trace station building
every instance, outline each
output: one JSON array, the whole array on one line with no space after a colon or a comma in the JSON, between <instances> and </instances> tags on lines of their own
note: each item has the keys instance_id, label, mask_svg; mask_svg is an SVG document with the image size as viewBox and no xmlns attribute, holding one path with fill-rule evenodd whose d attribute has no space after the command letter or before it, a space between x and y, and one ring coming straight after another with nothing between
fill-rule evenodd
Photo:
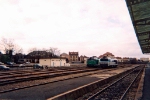
<instances>
[{"instance_id":1,"label":"station building","mask_svg":"<svg viewBox=\"0 0 150 100\"><path fill-rule=\"evenodd\" d=\"M66 58L42 58L40 59L39 60L39 64L43 66L52 67L57 67L66 66L70 66L70 64L66 62Z\"/></svg>"}]
</instances>

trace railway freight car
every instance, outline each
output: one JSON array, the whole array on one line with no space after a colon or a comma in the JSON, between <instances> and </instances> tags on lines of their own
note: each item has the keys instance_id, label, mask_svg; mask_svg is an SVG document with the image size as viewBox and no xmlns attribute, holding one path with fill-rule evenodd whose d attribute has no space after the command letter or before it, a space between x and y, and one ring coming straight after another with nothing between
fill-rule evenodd
<instances>
[{"instance_id":1,"label":"railway freight car","mask_svg":"<svg viewBox=\"0 0 150 100\"><path fill-rule=\"evenodd\" d=\"M90 57L91 58L87 59L87 67L98 67L99 65L99 59Z\"/></svg>"},{"instance_id":2,"label":"railway freight car","mask_svg":"<svg viewBox=\"0 0 150 100\"><path fill-rule=\"evenodd\" d=\"M117 59L113 59L108 57L104 57L100 59L100 63L99 64L101 68L114 68L118 66L118 62Z\"/></svg>"}]
</instances>

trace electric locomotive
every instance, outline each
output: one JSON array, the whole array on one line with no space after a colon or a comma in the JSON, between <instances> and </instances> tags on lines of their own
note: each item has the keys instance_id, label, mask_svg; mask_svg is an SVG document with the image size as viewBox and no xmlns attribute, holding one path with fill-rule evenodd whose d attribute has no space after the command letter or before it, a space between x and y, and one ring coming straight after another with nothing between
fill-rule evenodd
<instances>
[{"instance_id":1,"label":"electric locomotive","mask_svg":"<svg viewBox=\"0 0 150 100\"><path fill-rule=\"evenodd\" d=\"M99 59L98 58L94 58L90 57L91 58L87 59L87 67L98 67L99 65Z\"/></svg>"},{"instance_id":2,"label":"electric locomotive","mask_svg":"<svg viewBox=\"0 0 150 100\"><path fill-rule=\"evenodd\" d=\"M118 66L118 62L117 59L114 59L107 57L104 56L104 57L100 59L100 63L99 64L101 68L116 68Z\"/></svg>"}]
</instances>

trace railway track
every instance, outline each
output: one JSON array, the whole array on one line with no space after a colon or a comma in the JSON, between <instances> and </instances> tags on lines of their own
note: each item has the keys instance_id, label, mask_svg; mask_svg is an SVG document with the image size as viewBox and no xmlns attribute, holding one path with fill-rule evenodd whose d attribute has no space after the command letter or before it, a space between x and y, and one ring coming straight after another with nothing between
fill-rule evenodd
<instances>
[{"instance_id":1,"label":"railway track","mask_svg":"<svg viewBox=\"0 0 150 100\"><path fill-rule=\"evenodd\" d=\"M42 74L39 74L39 76L37 75L34 76L34 75L29 76L31 77L26 76L22 77L15 77L15 79L11 78L5 78L8 80L3 80L1 81L1 78L0 80L0 84L1 90L0 88L0 93L4 93L13 91L21 89L29 88L31 87L43 85L48 84L54 82L60 81L73 78L80 77L87 75L91 75L92 71L94 72L92 73L98 73L96 72L100 70L98 69L98 70L94 68L95 69L91 68L87 68L83 67L84 68L79 67L79 68L66 68L68 69L64 68L48 69L48 72L49 71L53 71L51 70L55 71L54 73L44 74L46 75ZM40 72L38 73L45 73L47 70L33 70L31 71L30 69L29 73L28 71L23 71L18 73L17 71L15 72L14 70L12 75L16 75L15 73L17 73L17 75L21 75L23 74L32 73L33 71L33 74L36 73ZM57 80L47 81L43 80L48 78L53 79L55 77L59 77L59 79ZM61 80L61 77L67 76L65 75L70 75L72 77L67 78L62 78ZM80 74L78 73L82 74L81 73L85 75L79 75L79 76L77 75L73 77L72 76L72 74ZM105 69L108 71L117 69L118 68L114 68L112 69ZM32 81L34 81L35 84L33 84L32 85ZM42 80L40 81L42 82L36 82L36 79L37 81L40 80L38 81ZM21 86L22 83L24 83L26 84ZM100 69L103 73L105 71ZM11 86L11 88L6 88L9 87L10 84ZM56 72L58 69L60 72ZM63 70L64 70L66 71L63 72ZM62 73L59 73L61 72L62 70ZM15 83L14 85L12 84ZM123 65L122 67L124 67ZM78 71L76 70L78 69ZM5 77L7 77L6 75ZM4 77L3 79L5 79ZM68 71L70 72L67 72ZM87 73L89 74L86 74Z\"/></svg>"},{"instance_id":2,"label":"railway track","mask_svg":"<svg viewBox=\"0 0 150 100\"><path fill-rule=\"evenodd\" d=\"M98 78L101 78L99 80L93 82L79 87L60 94L56 95L48 99L48 100L120 100L118 98L121 98L117 96L120 95L119 93L125 93L125 96L123 98L128 98L128 99L125 99L125 100L133 100L134 96L136 92L135 92L136 90L135 89L137 89L137 87L139 82L138 80L140 80L140 77L143 70L144 69L144 65L133 65L133 66L128 66L127 68L126 67L125 68L123 67L123 68L118 68L117 70L114 70L106 72L103 73L102 71L101 74L96 74L96 76L98 76ZM97 98L99 97L99 93L100 91L105 91L105 92L102 92L107 95L104 95L104 97ZM109 91L105 91L105 89L109 88L109 87L113 86L115 89L108 89ZM122 82L122 83L118 83L118 85L115 85L115 86L112 85L114 83L115 84L115 82L117 83L117 82ZM132 82L134 80L134 83L133 83L130 85L130 82ZM126 89L129 88L130 89L130 92ZM129 85L132 86L130 88L128 87ZM136 75L137 76L136 79L134 79ZM132 96L132 99L131 98L129 99L128 97L131 97ZM124 82L127 82L123 85ZM125 77L129 77L125 79ZM118 81L118 79L121 81ZM125 85L127 84L128 86ZM116 91L118 92L116 93ZM120 86L120 87L117 87ZM126 93L125 93L126 90ZM121 99L124 100L124 99ZM131 88L132 87L132 89Z\"/></svg>"},{"instance_id":3,"label":"railway track","mask_svg":"<svg viewBox=\"0 0 150 100\"><path fill-rule=\"evenodd\" d=\"M6 75L4 75L0 76L0 80L3 79L7 79L5 78L9 79L7 78L13 78L20 77L33 75L46 74L58 72L70 71L74 71L77 69L68 69L64 70L60 69L58 70L54 69L56 70L52 69L54 70L46 70L42 71L44 70L38 71L40 70L36 71L38 70L31 71L27 71L26 73L26 71L22 73L23 72L17 72ZM80 70L79 68L78 70Z\"/></svg>"},{"instance_id":4,"label":"railway track","mask_svg":"<svg viewBox=\"0 0 150 100\"><path fill-rule=\"evenodd\" d=\"M57 79L55 79L52 81L45 81L47 82L40 80L43 81L35 84L24 85L19 87L18 88L18 84L16 88L15 87L8 89L4 89L0 90L0 93L4 93L13 91L21 89L30 88L31 87L43 85L55 82L60 81L67 80L65 79L70 79L74 78L81 77L93 74L97 73L104 72L112 70L115 70L117 68L109 69L98 70L100 69L96 70L98 69L93 69L89 68L91 69L88 68L88 70L83 69L85 70L81 70L77 72L77 71L70 72L70 74L65 72L63 75L60 73L59 72L59 76L57 72L57 76L59 77L58 81ZM65 78L65 76L63 76L66 75L70 75L70 76ZM4 86L0 86L1 87L5 87L5 84ZM8 85L10 84L9 82ZM54 78L53 76L52 78ZM16 83L15 81L14 83ZM81 75L78 75L79 74ZM13 84L13 81L12 82Z\"/></svg>"},{"instance_id":5,"label":"railway track","mask_svg":"<svg viewBox=\"0 0 150 100\"><path fill-rule=\"evenodd\" d=\"M134 70L128 74L114 82L108 86L102 89L96 93L94 93L88 98L85 100L134 100L134 97L136 92L134 90L134 94L133 92L131 93L129 93L131 92L133 87L134 87L134 88L138 86L138 81L140 80L140 76L143 69L144 68L139 68L138 66L138 68ZM128 91L130 90L130 92Z\"/></svg>"},{"instance_id":6,"label":"railway track","mask_svg":"<svg viewBox=\"0 0 150 100\"><path fill-rule=\"evenodd\" d=\"M28 70L21 70L17 71L19 70L14 71L0 72L0 79L4 76L5 77L9 76L10 74L10 76L17 75L23 75L31 73L43 73L41 72L45 73L43 72L54 71L59 71L57 70L61 71L62 69L62 71L66 70L70 71L68 70L72 71L70 70L76 70L78 69L72 68L53 68L44 70L40 69ZM83 68L78 68L79 71L81 69L82 71Z\"/></svg>"},{"instance_id":7,"label":"railway track","mask_svg":"<svg viewBox=\"0 0 150 100\"><path fill-rule=\"evenodd\" d=\"M69 70L65 69L67 70L63 70L51 71L52 70L44 72L38 72L34 73L30 74L32 73L27 74L15 75L4 76L0 77L0 86L6 85L9 84L21 82L35 80L50 78L57 77L59 76L72 74L81 73L89 71L95 71L98 69L73 69Z\"/></svg>"},{"instance_id":8,"label":"railway track","mask_svg":"<svg viewBox=\"0 0 150 100\"><path fill-rule=\"evenodd\" d=\"M90 71L94 71L98 69L93 68L95 69L89 68L79 67L77 68L60 68L44 70L32 70L26 71L28 70L17 72L19 71L12 71L8 74L7 74L8 72L3 75L0 76L0 86L1 86L14 83L26 81L35 80L43 79L47 78L56 77L60 75L67 75L72 74L85 72Z\"/></svg>"}]
</instances>

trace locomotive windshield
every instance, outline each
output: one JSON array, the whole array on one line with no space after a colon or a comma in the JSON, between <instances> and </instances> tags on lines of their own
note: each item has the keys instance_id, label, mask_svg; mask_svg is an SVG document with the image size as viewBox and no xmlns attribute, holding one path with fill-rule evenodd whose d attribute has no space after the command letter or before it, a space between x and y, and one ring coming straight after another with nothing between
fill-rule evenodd
<instances>
[{"instance_id":1,"label":"locomotive windshield","mask_svg":"<svg viewBox=\"0 0 150 100\"><path fill-rule=\"evenodd\" d=\"M108 61L108 59L102 59L99 61Z\"/></svg>"}]
</instances>

